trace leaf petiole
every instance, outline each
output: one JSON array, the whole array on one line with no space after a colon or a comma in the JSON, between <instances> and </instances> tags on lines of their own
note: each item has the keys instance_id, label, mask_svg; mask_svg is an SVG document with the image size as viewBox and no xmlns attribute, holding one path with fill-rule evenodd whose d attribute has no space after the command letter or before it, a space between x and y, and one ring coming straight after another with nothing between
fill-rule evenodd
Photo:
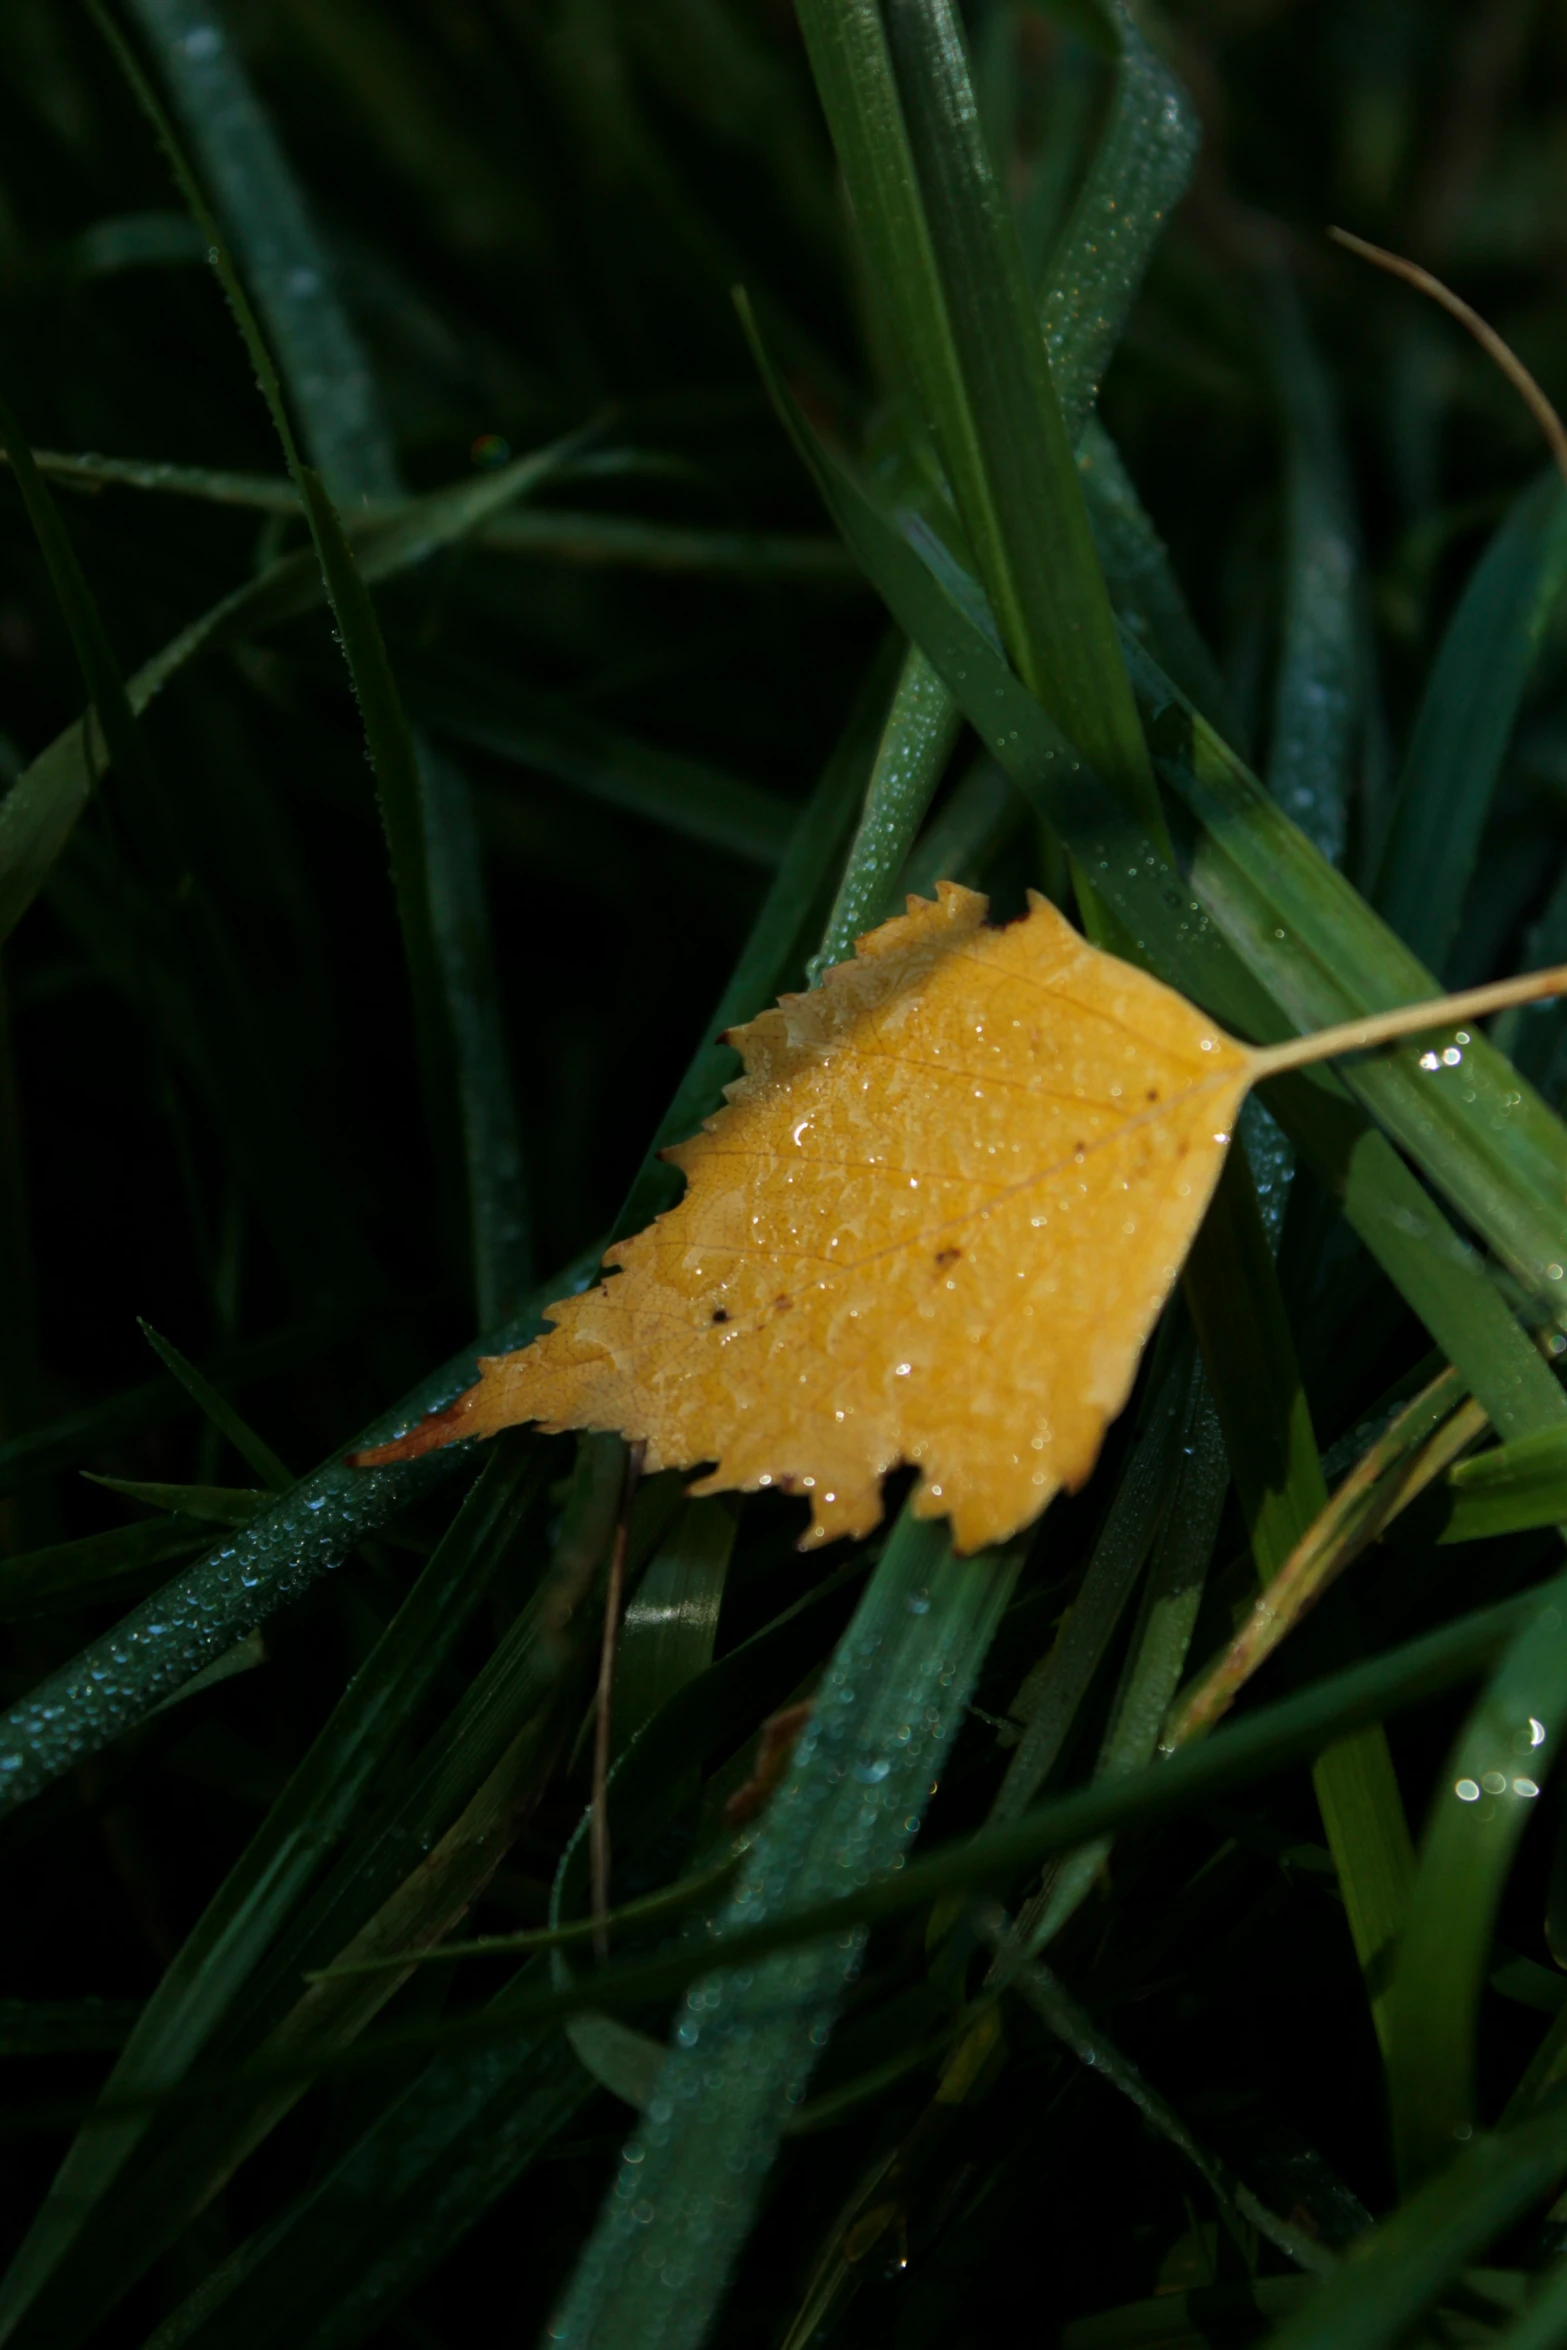
<instances>
[{"instance_id":1,"label":"leaf petiole","mask_svg":"<svg viewBox=\"0 0 1567 2350\"><path fill-rule=\"evenodd\" d=\"M1432 1029L1442 1029L1516 1005L1567 993L1567 965L1508 978L1423 1003L1402 1006L1251 1051L1250 1081L1256 1083L1285 1072Z\"/></svg>"}]
</instances>

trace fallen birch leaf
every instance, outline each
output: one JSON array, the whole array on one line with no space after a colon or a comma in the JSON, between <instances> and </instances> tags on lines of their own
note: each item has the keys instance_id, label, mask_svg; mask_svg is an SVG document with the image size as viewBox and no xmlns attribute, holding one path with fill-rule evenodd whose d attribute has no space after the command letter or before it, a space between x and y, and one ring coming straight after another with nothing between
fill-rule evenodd
<instances>
[{"instance_id":1,"label":"fallen birch leaf","mask_svg":"<svg viewBox=\"0 0 1567 2350\"><path fill-rule=\"evenodd\" d=\"M647 1470L715 1463L694 1492L774 1488L811 1497L809 1544L867 1533L882 1516L881 1480L901 1464L917 1466L916 1514L949 1516L960 1552L1002 1541L1087 1478L1209 1202L1246 1092L1261 1076L1531 994L1554 992L1562 975L1543 975L1258 1051L1236 1041L1172 989L1087 943L1043 897L1011 926L987 928L985 898L947 882L859 941L854 958L730 1035L747 1067L703 1133L666 1154L688 1177L680 1205L608 1253L611 1279L550 1309L554 1327L524 1351L481 1362L478 1385L394 1443L354 1457L371 1466L520 1423L615 1431L645 1446Z\"/></svg>"}]
</instances>

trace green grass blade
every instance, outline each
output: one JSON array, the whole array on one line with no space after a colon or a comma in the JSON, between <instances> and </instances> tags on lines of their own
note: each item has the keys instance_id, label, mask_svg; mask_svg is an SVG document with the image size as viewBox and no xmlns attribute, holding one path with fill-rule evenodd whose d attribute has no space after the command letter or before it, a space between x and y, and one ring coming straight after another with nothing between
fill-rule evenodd
<instances>
[{"instance_id":1,"label":"green grass blade","mask_svg":"<svg viewBox=\"0 0 1567 2350\"><path fill-rule=\"evenodd\" d=\"M833 515L898 619L961 696L971 721L1025 799L1047 817L1158 975L1210 1008L1233 1030L1266 1041L1286 1032L1289 1022L1200 903L1178 886L1149 837L1102 787L1001 659L982 619L956 600L964 574L939 579L819 441L758 345L753 344L781 415ZM1500 1430L1523 1435L1567 1409L1546 1366L1413 1175L1328 1080L1298 1077L1268 1088L1294 1140L1485 1407ZM1273 935L1283 924L1265 914L1263 854L1247 846L1249 885L1259 902L1231 927L1262 973L1295 987L1326 968ZM1232 784L1238 815L1290 856L1310 860L1314 875L1347 902L1346 923L1374 919L1250 779ZM1179 777L1193 738L1230 778L1246 775L1239 761L1173 697L1150 706L1176 714L1171 770ZM1483 1202L1492 1190L1473 1179L1465 1187ZM1362 1091L1376 1081L1362 1071Z\"/></svg>"},{"instance_id":2,"label":"green grass blade","mask_svg":"<svg viewBox=\"0 0 1567 2350\"><path fill-rule=\"evenodd\" d=\"M191 1555L211 1542L208 1529L193 1517L175 1521L147 1522L12 1555L0 1563L0 1621L21 1619L126 1598L126 1584L144 1586L157 1570Z\"/></svg>"},{"instance_id":3,"label":"green grass blade","mask_svg":"<svg viewBox=\"0 0 1567 2350\"><path fill-rule=\"evenodd\" d=\"M1453 1508L1439 1539L1445 1543L1463 1542L1567 1523L1567 1426L1552 1426L1456 1465L1448 1479L1453 1495Z\"/></svg>"},{"instance_id":4,"label":"green grass blade","mask_svg":"<svg viewBox=\"0 0 1567 2350\"><path fill-rule=\"evenodd\" d=\"M185 200L208 242L209 254L243 339L305 512L359 710L378 794L412 995L417 1056L437 1168L446 1166L457 1118L452 1075L458 1041L443 978L430 889L418 753L405 717L377 615L336 506L317 468L302 458L272 355L215 217L150 84L99 0L91 0L93 14L164 150ZM218 111L234 113L238 137L251 145L235 149L231 160L258 164L276 210L286 181L280 155L265 155L256 143L266 126L227 59L221 35L214 50L198 21L196 61L209 70L190 89L190 103L203 113L196 92L206 77L223 93ZM314 250L302 213L285 227L295 250L277 299L284 308L298 293L301 250ZM334 303L327 298L304 307L306 349L322 357L322 325L336 315ZM158 37L168 44L179 0L144 0ZM169 51L178 73L192 63L184 36ZM333 433L323 385L323 405L306 419ZM371 428L367 415L358 421L360 438ZM307 356L302 388L312 384Z\"/></svg>"},{"instance_id":5,"label":"green grass blade","mask_svg":"<svg viewBox=\"0 0 1567 2350\"><path fill-rule=\"evenodd\" d=\"M90 1482L154 1508L225 1525L244 1525L261 1512L274 1498L273 1489L224 1487L196 1484L172 1484L122 1479L86 1472Z\"/></svg>"},{"instance_id":6,"label":"green grass blade","mask_svg":"<svg viewBox=\"0 0 1567 2350\"><path fill-rule=\"evenodd\" d=\"M367 1471L350 1468L339 1451L268 1510L0 1715L0 1812L12 1809L87 1755L99 1750L285 1602L341 1562L354 1545L463 1465L467 1448L457 1447L399 1467ZM386 1441L472 1384L478 1355L520 1346L537 1334L545 1305L593 1276L600 1254L597 1246L536 1292L517 1318L452 1359L353 1440L357 1447Z\"/></svg>"},{"instance_id":7,"label":"green grass blade","mask_svg":"<svg viewBox=\"0 0 1567 2350\"><path fill-rule=\"evenodd\" d=\"M0 941L8 934L44 883L89 797L93 770L86 718L73 723L36 757L0 801ZM549 476L579 442L574 435L486 476L468 479L356 524L353 536L363 575L370 582L395 576L470 533ZM139 714L190 661L313 610L325 599L324 575L312 551L283 556L185 627L125 683L130 708Z\"/></svg>"},{"instance_id":8,"label":"green grass blade","mask_svg":"<svg viewBox=\"0 0 1567 2350\"><path fill-rule=\"evenodd\" d=\"M970 82L962 34L947 0L894 0L887 19L893 58L959 378L959 396L934 407L932 420L960 516L1008 651L1027 685L1156 835L1163 827L1077 475L1072 440L1053 385L1017 235L996 175ZM851 188L857 175L839 146Z\"/></svg>"},{"instance_id":9,"label":"green grass blade","mask_svg":"<svg viewBox=\"0 0 1567 2350\"><path fill-rule=\"evenodd\" d=\"M1087 12L1066 8L1059 13L1078 26L1086 12L1116 63L1116 75L1110 111L1057 250L1052 253L1041 317L1049 362L1070 440L1079 441L1163 227L1189 184L1200 141L1197 121L1181 83L1143 37L1129 8L1114 0L1096 0Z\"/></svg>"},{"instance_id":10,"label":"green grass blade","mask_svg":"<svg viewBox=\"0 0 1567 2350\"><path fill-rule=\"evenodd\" d=\"M498 2044L478 2058L434 2059L408 2088L395 2095L356 2140L198 2286L153 2335L147 2350L325 2350L328 2345L363 2339L402 2308L410 2291L546 2151L591 2095L593 2086L561 2035L506 2030L510 1988L490 2002Z\"/></svg>"},{"instance_id":11,"label":"green grass blade","mask_svg":"<svg viewBox=\"0 0 1567 2350\"><path fill-rule=\"evenodd\" d=\"M1145 510L1113 440L1096 418L1088 419L1078 445L1078 469L1101 566L1119 620L1155 657L1165 672L1226 740L1239 740L1239 722L1217 665L1198 631L1163 544Z\"/></svg>"},{"instance_id":12,"label":"green grass blade","mask_svg":"<svg viewBox=\"0 0 1567 2350\"><path fill-rule=\"evenodd\" d=\"M614 2191L553 2323L555 2340L614 2340L621 2350L696 2344L704 2337L754 2210L783 2121L860 1950L853 1935L753 1971L714 1977L710 1996L691 2001L623 2175L631 2188ZM891 1864L913 1838L924 1798L1006 1600L1021 1553L955 1561L940 1530L904 1514L826 1675L813 1718L715 1932L721 1937Z\"/></svg>"},{"instance_id":13,"label":"green grass blade","mask_svg":"<svg viewBox=\"0 0 1567 2350\"><path fill-rule=\"evenodd\" d=\"M1423 963L1440 974L1448 963L1484 826L1525 688L1567 575L1567 491L1553 466L1519 496L1476 567L1445 633L1420 706L1370 897L1384 918Z\"/></svg>"},{"instance_id":14,"label":"green grass blade","mask_svg":"<svg viewBox=\"0 0 1567 2350\"><path fill-rule=\"evenodd\" d=\"M1331 2274L1337 2265L1334 2255L1305 2229L1271 2212L1200 2143L1172 2106L1084 2010L1048 1968L1030 1964L1012 1978L1013 1986L1069 2050L1109 2087L1126 2097L1147 2124L1193 2166L1239 2233L1238 2221L1246 2220L1279 2250L1310 2273Z\"/></svg>"},{"instance_id":15,"label":"green grass blade","mask_svg":"<svg viewBox=\"0 0 1567 2350\"><path fill-rule=\"evenodd\" d=\"M1232 1153L1192 1252L1185 1290L1212 1387L1259 1578L1265 1586L1280 1570L1329 1499L1288 1322L1244 1164ZM1355 1948L1379 2033L1386 2045L1389 1961L1404 1922L1413 1860L1412 1844L1384 1731L1377 1724L1323 1754L1314 1766L1314 1782Z\"/></svg>"},{"instance_id":16,"label":"green grass blade","mask_svg":"<svg viewBox=\"0 0 1567 2350\"><path fill-rule=\"evenodd\" d=\"M381 1768L475 1605L541 1473L523 1439L493 1456L411 1593L293 1775L290 1785L217 1893L144 2010L107 2087L108 2096L166 2085L182 2077L203 2050ZM144 2131L123 2123L90 2126L80 2135L0 2288L0 2333L9 2338L66 2259L77 2236L130 2161Z\"/></svg>"},{"instance_id":17,"label":"green grass blade","mask_svg":"<svg viewBox=\"0 0 1567 2350\"><path fill-rule=\"evenodd\" d=\"M1386 2350L1407 2338L1411 2324L1477 2255L1543 2199L1567 2170L1567 2108L1560 2103L1506 2132L1485 2135L1462 2148L1444 2173L1358 2245L1354 2256L1272 2338L1277 2350Z\"/></svg>"},{"instance_id":18,"label":"green grass blade","mask_svg":"<svg viewBox=\"0 0 1567 2350\"><path fill-rule=\"evenodd\" d=\"M400 487L390 432L370 368L334 286L331 265L278 140L235 56L232 42L198 0L130 0L132 10L157 57L207 181L235 235L241 260L301 419L305 443L333 498L354 502L394 495Z\"/></svg>"},{"instance_id":19,"label":"green grass blade","mask_svg":"<svg viewBox=\"0 0 1567 2350\"><path fill-rule=\"evenodd\" d=\"M534 1273L523 1136L514 1095L493 957L482 867L468 784L460 768L433 744L423 740L416 747L433 934L453 1047L457 1101L462 1127L475 1312L481 1328L503 1321L520 1307Z\"/></svg>"},{"instance_id":20,"label":"green grass blade","mask_svg":"<svg viewBox=\"0 0 1567 2350\"><path fill-rule=\"evenodd\" d=\"M615 1238L640 1229L679 1196L679 1180L657 1154L674 1142L686 1139L722 1104L722 1087L739 1073L739 1056L723 1039L727 1029L763 1010L807 963L810 926L843 852L858 808L862 804L898 674L896 644L890 641L870 666L842 732L795 827L786 856L758 914L746 944L643 1161L615 1225Z\"/></svg>"},{"instance_id":21,"label":"green grass blade","mask_svg":"<svg viewBox=\"0 0 1567 2350\"><path fill-rule=\"evenodd\" d=\"M1183 705L1140 652L1127 648L1159 773L1204 827L1192 861L1195 892L1254 973L1301 1030L1344 1016L1334 1006L1361 1008L1436 995L1440 986L1268 798L1235 754ZM1560 1203L1567 1180L1567 1130L1482 1036L1470 1036L1457 1063L1427 1067L1422 1042L1342 1064L1343 1081L1549 1309L1567 1244Z\"/></svg>"},{"instance_id":22,"label":"green grass blade","mask_svg":"<svg viewBox=\"0 0 1567 2350\"><path fill-rule=\"evenodd\" d=\"M978 888L991 861L1026 820L1023 807L997 763L987 755L975 760L916 842L899 880L899 892L934 898L938 880L946 878Z\"/></svg>"},{"instance_id":23,"label":"green grass blade","mask_svg":"<svg viewBox=\"0 0 1567 2350\"><path fill-rule=\"evenodd\" d=\"M536 768L593 798L764 868L776 868L786 854L797 812L771 790L692 759L640 741L588 713L465 665L426 666L415 662L410 669L410 703L417 715L432 731L495 756Z\"/></svg>"},{"instance_id":24,"label":"green grass blade","mask_svg":"<svg viewBox=\"0 0 1567 2350\"><path fill-rule=\"evenodd\" d=\"M617 1755L678 1691L710 1665L739 1514L727 1496L687 1502L672 1531L643 1574L625 1612L616 1663L612 1720L612 1749Z\"/></svg>"},{"instance_id":25,"label":"green grass blade","mask_svg":"<svg viewBox=\"0 0 1567 2350\"><path fill-rule=\"evenodd\" d=\"M1437 1782L1392 1991L1389 2074L1395 2146L1401 2178L1414 2185L1441 2168L1476 2125L1475 2032L1501 1894L1555 1744L1567 1722L1567 1612L1552 1604L1504 1656L1449 1752Z\"/></svg>"},{"instance_id":26,"label":"green grass blade","mask_svg":"<svg viewBox=\"0 0 1567 2350\"><path fill-rule=\"evenodd\" d=\"M1025 1724L993 1807L993 1818L1013 1819L1031 1803L1058 1760L1076 1716L1158 1534L1180 1474L1180 1450L1193 1371L1188 1340L1184 1358L1171 1365L1146 1411L1145 1425L1129 1453L1074 1601L1048 1654L1025 1679L1009 1712Z\"/></svg>"},{"instance_id":27,"label":"green grass blade","mask_svg":"<svg viewBox=\"0 0 1567 2350\"><path fill-rule=\"evenodd\" d=\"M125 682L90 590L52 496L32 458L30 448L10 403L0 396L0 426L11 468L65 619L92 709L82 724L83 803L97 767L106 760L155 804L158 789L149 751L136 724ZM14 811L11 804L24 785L21 778L0 806L0 937L13 921L9 868L17 855L17 837L25 832L26 810ZM90 739L94 721L100 740Z\"/></svg>"},{"instance_id":28,"label":"green grass blade","mask_svg":"<svg viewBox=\"0 0 1567 2350\"><path fill-rule=\"evenodd\" d=\"M1282 633L1266 782L1275 801L1330 863L1341 863L1346 843L1351 760L1358 713L1358 535L1349 477L1330 388L1291 281L1279 270L1268 285L1271 354L1285 424L1287 513Z\"/></svg>"},{"instance_id":29,"label":"green grass blade","mask_svg":"<svg viewBox=\"0 0 1567 2350\"><path fill-rule=\"evenodd\" d=\"M959 1896L999 1890L1050 1856L1100 1837L1146 1826L1309 1759L1362 1726L1460 1685L1491 1665L1522 1629L1531 1634L1543 1616L1567 1599L1567 1580L1468 1616L1220 1729L1212 1738L1179 1752L1159 1767L1047 1799L1013 1821L990 1826L864 1884L726 1936L726 1964L738 1969L778 1951L835 1938L841 1967L843 1941L864 1927ZM554 2022L591 2010L621 2011L677 1995L712 1970L711 1945L705 1935L673 1955L616 1962L565 1989L542 1986L520 1999L511 2023ZM202 2102L236 2087L271 2087L277 2080L371 2071L433 2045L429 2029L386 2034L353 2053L194 2081L175 2098L121 2100L104 2108L105 2119L141 2112L151 2103ZM486 2046L497 2035L481 2022L440 2025L433 2037L449 2049Z\"/></svg>"},{"instance_id":30,"label":"green grass blade","mask_svg":"<svg viewBox=\"0 0 1567 2350\"><path fill-rule=\"evenodd\" d=\"M1230 1483L1229 1459L1206 1379L1200 1375L1191 1384L1175 1489L1154 1549L1139 1617L1096 1766L1095 1778L1117 1777L1144 1770L1155 1762L1160 1734L1183 1672ZM1103 1837L1058 1860L1018 1916L1018 1937L1031 1952L1046 1947L1090 1893L1111 1847Z\"/></svg>"},{"instance_id":31,"label":"green grass blade","mask_svg":"<svg viewBox=\"0 0 1567 2350\"><path fill-rule=\"evenodd\" d=\"M963 719L947 688L915 647L906 656L875 759L859 823L821 943L810 964L807 977L814 983L825 969L852 956L856 939L893 911L893 890L953 751Z\"/></svg>"},{"instance_id":32,"label":"green grass blade","mask_svg":"<svg viewBox=\"0 0 1567 2350\"><path fill-rule=\"evenodd\" d=\"M141 1324L144 1336L170 1372L188 1392L194 1402L276 1494L287 1491L297 1482L293 1474L205 1375L144 1319Z\"/></svg>"}]
</instances>

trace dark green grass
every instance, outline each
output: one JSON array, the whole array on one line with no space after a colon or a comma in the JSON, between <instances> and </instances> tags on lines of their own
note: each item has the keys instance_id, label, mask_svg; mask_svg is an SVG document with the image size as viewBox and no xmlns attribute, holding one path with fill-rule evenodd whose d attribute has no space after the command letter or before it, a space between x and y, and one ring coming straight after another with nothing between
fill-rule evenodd
<instances>
[{"instance_id":1,"label":"dark green grass","mask_svg":"<svg viewBox=\"0 0 1567 2350\"><path fill-rule=\"evenodd\" d=\"M1270 1089L1092 1482L1021 1542L969 1564L900 1510L869 1545L801 1558L794 1502L686 1502L674 1475L634 1494L609 1803L616 1929L603 1982L585 1934L593 1686L623 1450L521 1434L392 1473L341 1456L446 1397L675 1193L656 1151L710 1112L737 1063L718 1037L943 874L1017 912L1030 885L1256 1038L1567 956L1567 498L1515 397L1450 321L1325 243L1329 220L1427 261L1567 395L1561 277L1567 38L1550 10L1181 0L1144 24L1091 2L869 0L263 0L260 6L12 0L0 41L0 1179L1 2342L271 2350L557 2337L607 2350L1241 2342L1567 2341L1553 2199L1567 2173L1567 1870L1551 1758L1567 1724L1560 1264L1567 1260L1567 1014L1510 1014L1436 1086L1412 1049ZM1207 1745L1160 1763L1158 1725L1348 1470L1446 1361L1509 1450L1418 1500L1289 1638ZM822 1697L748 1857L725 1818L772 1712ZM380 1961L480 1938L485 1950L417 1968Z\"/></svg>"}]
</instances>

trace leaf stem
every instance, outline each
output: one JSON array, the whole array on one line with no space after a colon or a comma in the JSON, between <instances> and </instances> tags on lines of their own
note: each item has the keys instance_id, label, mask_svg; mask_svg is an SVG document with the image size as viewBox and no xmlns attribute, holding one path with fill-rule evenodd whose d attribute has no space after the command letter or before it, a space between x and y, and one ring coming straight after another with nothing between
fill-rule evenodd
<instances>
[{"instance_id":1,"label":"leaf stem","mask_svg":"<svg viewBox=\"0 0 1567 2350\"><path fill-rule=\"evenodd\" d=\"M1252 1051L1251 1080L1254 1084L1278 1074L1428 1030L1443 1028L1513 1006L1567 993L1567 965L1519 975L1423 1003L1401 1006Z\"/></svg>"},{"instance_id":2,"label":"leaf stem","mask_svg":"<svg viewBox=\"0 0 1567 2350\"><path fill-rule=\"evenodd\" d=\"M1525 401L1540 426L1563 478L1567 482L1567 428L1556 408L1533 375L1490 324L1432 273L1418 264L1335 226L1328 229L1330 239L1433 298L1470 331Z\"/></svg>"}]
</instances>

